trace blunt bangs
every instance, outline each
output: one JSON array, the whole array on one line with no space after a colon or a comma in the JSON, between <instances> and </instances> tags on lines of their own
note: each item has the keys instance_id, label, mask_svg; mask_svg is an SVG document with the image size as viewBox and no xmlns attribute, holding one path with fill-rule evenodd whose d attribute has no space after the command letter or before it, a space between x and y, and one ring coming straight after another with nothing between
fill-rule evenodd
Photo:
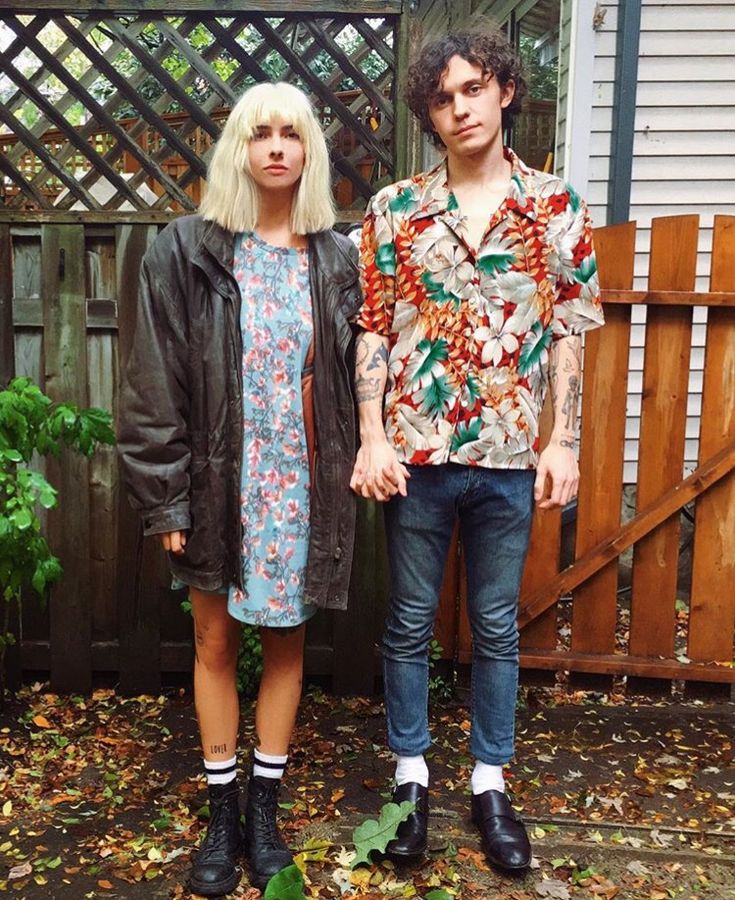
<instances>
[{"instance_id":1,"label":"blunt bangs","mask_svg":"<svg viewBox=\"0 0 735 900\"><path fill-rule=\"evenodd\" d=\"M259 200L258 188L251 176L248 155L249 143L259 125L269 125L277 118L292 126L299 136L304 148L304 170L295 191L292 204L291 227L294 234L311 234L334 226L335 215L328 150L320 125L308 97L296 87L280 82L258 84L247 90L232 110L212 155L208 171L207 191L199 209L204 219L215 221L231 232L253 231L257 223Z\"/></svg>"}]
</instances>

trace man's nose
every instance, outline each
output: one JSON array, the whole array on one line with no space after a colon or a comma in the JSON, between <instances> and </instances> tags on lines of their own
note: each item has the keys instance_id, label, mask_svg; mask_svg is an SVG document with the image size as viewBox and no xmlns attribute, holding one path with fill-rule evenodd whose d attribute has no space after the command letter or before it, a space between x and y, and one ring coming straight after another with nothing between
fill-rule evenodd
<instances>
[{"instance_id":1,"label":"man's nose","mask_svg":"<svg viewBox=\"0 0 735 900\"><path fill-rule=\"evenodd\" d=\"M453 110L455 117L460 118L464 117L468 111L466 100L462 94L456 94L453 99Z\"/></svg>"}]
</instances>

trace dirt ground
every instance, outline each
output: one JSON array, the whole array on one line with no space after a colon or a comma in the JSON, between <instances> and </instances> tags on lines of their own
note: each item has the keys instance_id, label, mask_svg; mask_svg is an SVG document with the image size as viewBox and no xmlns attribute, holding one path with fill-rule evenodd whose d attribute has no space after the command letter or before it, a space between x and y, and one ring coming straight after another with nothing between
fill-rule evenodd
<instances>
[{"instance_id":1,"label":"dirt ground","mask_svg":"<svg viewBox=\"0 0 735 900\"><path fill-rule=\"evenodd\" d=\"M525 689L519 712L517 758L508 774L515 804L527 821L536 855L531 870L515 880L488 868L469 820L468 709L456 700L435 709L432 722L435 742L431 755L431 851L424 864L402 872L386 861L351 871L349 864L353 829L367 818L376 818L388 798L392 761L386 749L382 704L374 698L338 699L312 688L304 698L282 800L281 816L286 837L305 873L308 897L425 897L429 900L467 900L589 897L616 898L735 898L735 770L733 766L735 704L698 701L654 704L560 689ZM161 697L120 698L111 690L97 690L92 697L59 697L34 684L13 701L0 719L0 891L19 898L189 898L186 883L190 852L206 822L206 798L190 693L176 689ZM250 748L253 737L251 708L244 707L241 746ZM232 896L254 900L261 896L244 880Z\"/></svg>"}]
</instances>

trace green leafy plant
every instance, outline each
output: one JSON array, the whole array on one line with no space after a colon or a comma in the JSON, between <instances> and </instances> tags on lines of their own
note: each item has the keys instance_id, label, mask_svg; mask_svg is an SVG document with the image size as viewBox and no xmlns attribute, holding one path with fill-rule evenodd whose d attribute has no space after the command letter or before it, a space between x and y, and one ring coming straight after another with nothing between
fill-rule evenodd
<instances>
[{"instance_id":1,"label":"green leafy plant","mask_svg":"<svg viewBox=\"0 0 735 900\"><path fill-rule=\"evenodd\" d=\"M305 900L304 887L304 880L301 872L295 864L278 871L268 882L264 896L264 900Z\"/></svg>"},{"instance_id":2,"label":"green leafy plant","mask_svg":"<svg viewBox=\"0 0 735 900\"><path fill-rule=\"evenodd\" d=\"M0 622L0 706L5 696L4 666L6 649L17 640L10 630L10 616L13 603L20 607L22 590L29 587L45 602L47 587L61 576L62 568L41 532L39 508L51 509L57 505L57 492L44 476L30 467L33 454L58 456L64 446L90 457L99 443L113 444L115 440L110 413L100 409L80 409L70 404L54 403L29 378L14 378L0 394L0 607L2 615Z\"/></svg>"},{"instance_id":3,"label":"green leafy plant","mask_svg":"<svg viewBox=\"0 0 735 900\"><path fill-rule=\"evenodd\" d=\"M409 801L404 801L400 804L390 803L384 804L378 820L369 819L360 824L353 832L353 842L357 851L354 859L351 864L352 869L361 864L371 864L370 854L374 852L384 853L388 843L396 837L398 827L415 809L415 805Z\"/></svg>"},{"instance_id":4,"label":"green leafy plant","mask_svg":"<svg viewBox=\"0 0 735 900\"><path fill-rule=\"evenodd\" d=\"M436 671L437 665L441 662L444 652L442 645L435 639L431 639L428 650L430 675L428 682L429 696L432 703L437 704L447 703L452 697L452 685L451 680Z\"/></svg>"}]
</instances>

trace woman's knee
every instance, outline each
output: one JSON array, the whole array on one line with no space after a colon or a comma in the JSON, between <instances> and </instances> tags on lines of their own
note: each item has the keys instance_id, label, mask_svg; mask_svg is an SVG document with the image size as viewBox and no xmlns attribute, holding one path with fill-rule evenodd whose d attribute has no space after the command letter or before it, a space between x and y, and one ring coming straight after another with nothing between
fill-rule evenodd
<instances>
[{"instance_id":1,"label":"woman's knee","mask_svg":"<svg viewBox=\"0 0 735 900\"><path fill-rule=\"evenodd\" d=\"M223 627L206 621L195 621L194 627L195 641L195 650L197 662L212 671L224 671L232 669L236 666L239 642L238 637L234 630L227 625Z\"/></svg>"}]
</instances>

